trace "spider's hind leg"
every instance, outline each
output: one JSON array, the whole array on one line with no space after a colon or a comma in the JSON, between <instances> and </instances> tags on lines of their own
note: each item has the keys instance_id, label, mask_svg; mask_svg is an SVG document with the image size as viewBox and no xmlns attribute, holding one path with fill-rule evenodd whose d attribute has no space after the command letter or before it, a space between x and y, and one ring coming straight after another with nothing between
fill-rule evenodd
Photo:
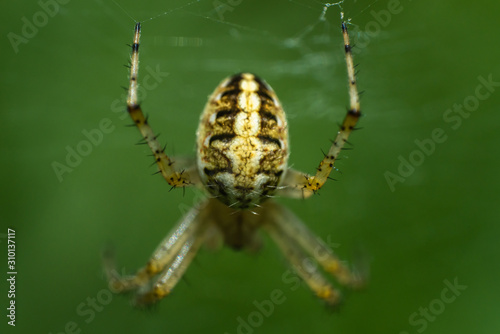
<instances>
[{"instance_id":1,"label":"spider's hind leg","mask_svg":"<svg viewBox=\"0 0 500 334\"><path fill-rule=\"evenodd\" d=\"M204 232L208 224L206 220L208 219L205 208L207 203L203 203L189 211L186 215L156 249L147 264L134 275L126 276L121 276L116 269L116 266L112 252L106 251L103 257L104 269L108 279L110 288L113 292L122 293L137 290L136 305L143 305L150 304L157 301L167 295L182 276L198 250L204 239ZM153 278L158 275L159 277L151 287L150 284Z\"/></svg>"},{"instance_id":2,"label":"spider's hind leg","mask_svg":"<svg viewBox=\"0 0 500 334\"><path fill-rule=\"evenodd\" d=\"M265 228L287 258L297 273L318 297L325 301L329 306L337 306L341 300L341 294L324 276L316 264L319 264L325 272L332 274L340 284L349 288L358 288L362 286L365 278L350 270L343 262L342 263L328 246L308 229L292 212L277 204L274 203L268 207Z\"/></svg>"},{"instance_id":3,"label":"spider's hind leg","mask_svg":"<svg viewBox=\"0 0 500 334\"><path fill-rule=\"evenodd\" d=\"M176 254L174 260L163 271L158 277L151 287L140 288L135 297L135 306L149 306L170 294L172 290L182 277L185 272L196 255L200 247L204 241L204 229L198 229L195 233L189 237Z\"/></svg>"}]
</instances>

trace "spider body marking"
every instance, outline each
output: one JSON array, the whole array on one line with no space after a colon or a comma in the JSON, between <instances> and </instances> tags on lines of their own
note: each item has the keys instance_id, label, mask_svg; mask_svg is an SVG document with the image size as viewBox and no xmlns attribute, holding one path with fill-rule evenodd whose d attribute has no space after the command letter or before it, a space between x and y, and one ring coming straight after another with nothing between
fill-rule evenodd
<instances>
[{"instance_id":1,"label":"spider body marking","mask_svg":"<svg viewBox=\"0 0 500 334\"><path fill-rule=\"evenodd\" d=\"M226 79L217 87L209 99L202 114L197 134L197 160L200 178L211 194L230 207L243 209L260 204L275 192L287 167L288 155L288 131L284 112L273 90L257 76L247 73L242 73Z\"/></svg>"}]
</instances>

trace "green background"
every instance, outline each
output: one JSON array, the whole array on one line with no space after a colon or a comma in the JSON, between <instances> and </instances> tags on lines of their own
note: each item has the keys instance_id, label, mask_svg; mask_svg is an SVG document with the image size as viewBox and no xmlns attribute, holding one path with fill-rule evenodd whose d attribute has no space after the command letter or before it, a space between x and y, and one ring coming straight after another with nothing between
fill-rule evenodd
<instances>
[{"instance_id":1,"label":"green background","mask_svg":"<svg viewBox=\"0 0 500 334\"><path fill-rule=\"evenodd\" d=\"M232 1L231 9L219 15L214 1L110 1L69 1L15 51L8 34L22 34L24 16L30 22L42 9L36 1L3 3L1 17L1 129L0 133L1 185L1 267L6 274L6 227L16 230L16 333L238 333L238 316L245 320L257 310L253 302L267 300L276 288L287 298L255 327L245 331L259 333L493 333L500 332L498 222L498 117L499 86L458 124L442 119L454 104L473 103L480 76L500 82L498 35L500 4L494 1L401 1L394 14L382 15L395 1L346 1L343 6L347 17L352 18L351 32L359 71L358 82L363 94L361 128L349 138L355 149L344 153L334 177L340 181L327 183L318 195L307 201L278 200L288 206L318 235L339 245L335 249L343 259L352 259L358 252L370 259L371 279L366 291L350 293L340 311L332 314L305 287L295 290L280 278L288 268L276 246L267 237L262 251L255 255L223 249L215 253L203 249L173 293L151 312L132 309L128 297L110 295L101 268L100 251L108 241L114 243L119 263L130 272L143 265L155 247L180 217L182 208L193 205L194 191L173 191L154 171L146 147L133 145L140 139L136 129L124 127L131 122L122 116L123 86L127 86L127 64L135 19L144 21L141 51L141 79L147 74L147 67L169 73L142 97L143 107L169 154L193 154L198 118L208 96L224 77L242 71L256 72L274 87L288 114L292 149L290 162L295 168L313 173L344 115L348 100L338 7L331 7L321 21L322 3L310 0ZM58 178L53 167L54 161L65 165L68 147L74 149L87 139L82 131L97 130L102 119L109 119L111 129L72 170ZM425 159L391 189L385 177L388 171L397 175L400 159ZM414 140L428 140L439 127L447 138L428 155L421 155ZM5 277L0 282L1 332L14 330L6 325L7 288ZM458 297L446 304L452 294L444 288L455 281L463 287ZM427 319L417 313L431 306ZM386 21L378 24L373 12Z\"/></svg>"}]
</instances>

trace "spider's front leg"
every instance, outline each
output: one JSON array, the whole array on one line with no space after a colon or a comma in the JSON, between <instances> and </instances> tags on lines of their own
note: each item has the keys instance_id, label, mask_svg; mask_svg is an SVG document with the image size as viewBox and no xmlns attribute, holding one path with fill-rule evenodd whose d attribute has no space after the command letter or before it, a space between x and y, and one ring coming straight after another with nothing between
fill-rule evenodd
<instances>
[{"instance_id":1,"label":"spider's front leg","mask_svg":"<svg viewBox=\"0 0 500 334\"><path fill-rule=\"evenodd\" d=\"M142 135L144 142L148 144L153 154L156 163L162 175L172 187L183 187L194 184L196 181L195 169L183 170L176 170L174 167L175 162L165 154L165 149L159 143L156 136L148 123L147 119L144 115L138 102L138 81L139 59L139 55L140 23L136 23L135 29L134 40L132 46L130 70L130 80L127 101L127 109L130 116Z\"/></svg>"},{"instance_id":2,"label":"spider's front leg","mask_svg":"<svg viewBox=\"0 0 500 334\"><path fill-rule=\"evenodd\" d=\"M360 109L359 96L357 89L353 60L346 23L342 22L342 30L344 41L345 56L348 75L350 103L350 107L344 119L339 131L328 152L318 166L317 171L315 175L309 175L296 171L292 169L288 170L282 185L281 195L289 197L302 197L307 198L317 191L324 185L328 178L340 153L348 139L349 136L355 127L361 115Z\"/></svg>"}]
</instances>

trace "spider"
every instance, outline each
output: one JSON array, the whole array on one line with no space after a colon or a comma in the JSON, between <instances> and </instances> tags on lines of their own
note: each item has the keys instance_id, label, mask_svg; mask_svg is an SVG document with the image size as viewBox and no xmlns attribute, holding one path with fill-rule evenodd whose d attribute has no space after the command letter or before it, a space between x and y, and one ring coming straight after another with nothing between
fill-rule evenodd
<instances>
[{"instance_id":1,"label":"spider","mask_svg":"<svg viewBox=\"0 0 500 334\"><path fill-rule=\"evenodd\" d=\"M159 171L173 189L199 185L207 195L206 199L190 210L157 248L145 266L134 275L122 276L117 272L114 258L109 250L103 257L105 270L111 289L118 293L135 291L135 304L141 306L152 305L171 293L202 245L224 244L236 250L257 248L259 241L257 232L260 228L268 232L296 272L317 296L331 306L336 306L341 301L341 293L324 276L321 270L334 276L339 284L351 288L358 288L364 283L364 276L344 264L322 240L315 235L290 211L271 199L276 196L296 198L308 198L319 190L329 177L335 162L361 114L352 55L346 23L342 20L342 30L349 85L350 107L329 150L320 163L315 174L310 175L287 167L289 152L287 123L285 113L273 89L264 81L254 74L240 73L223 80L209 98L201 117L197 133L197 160L185 169L182 162L167 156L144 115L138 102L139 43L141 30L140 22L136 24L132 48L127 107L128 113L152 152ZM315 260L319 266L310 266L310 259Z\"/></svg>"}]
</instances>

